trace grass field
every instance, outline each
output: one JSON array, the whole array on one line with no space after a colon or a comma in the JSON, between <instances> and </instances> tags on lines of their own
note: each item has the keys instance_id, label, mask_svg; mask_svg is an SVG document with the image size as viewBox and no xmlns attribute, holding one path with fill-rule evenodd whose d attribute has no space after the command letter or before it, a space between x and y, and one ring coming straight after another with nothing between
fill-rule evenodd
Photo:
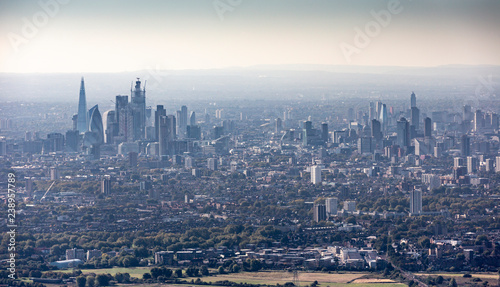
<instances>
[{"instance_id":1,"label":"grass field","mask_svg":"<svg viewBox=\"0 0 500 287\"><path fill-rule=\"evenodd\" d=\"M85 274L95 273L96 274L106 274L108 273L114 276L115 274L120 273L129 273L131 277L142 278L143 274L149 272L151 268L149 267L136 267L126 268L114 267L116 268L94 269L81 269L82 273ZM63 270L59 272L69 273L73 272L73 270Z\"/></svg>"},{"instance_id":2,"label":"grass field","mask_svg":"<svg viewBox=\"0 0 500 287\"><path fill-rule=\"evenodd\" d=\"M337 286L368 287L368 286L387 287L401 287L406 285L386 279L380 279L377 275L372 273L358 272L332 273L332 274L316 272L299 272L298 276L300 285L305 286L317 281L322 286L328 286L332 287ZM229 274L208 276L199 278L205 282L214 282L226 280L239 283L262 284L269 284L273 285L278 284L282 285L288 282L293 282L293 273L284 271L264 271L260 272L245 272ZM149 272L151 268L147 267L139 267L135 268L120 268L98 269L82 269L83 274L88 274L92 273L99 274L107 273L114 275L117 273L129 273L132 277L141 278L144 273ZM129 287L164 286L159 284L144 284L142 285L125 285ZM186 287L186 284L168 284L168 286ZM59 272L72 272L72 270L65 270ZM195 278L182 278L185 280L197 279ZM198 286L194 284L188 284L188 286ZM198 285L202 287L207 285Z\"/></svg>"},{"instance_id":3,"label":"grass field","mask_svg":"<svg viewBox=\"0 0 500 287\"><path fill-rule=\"evenodd\" d=\"M298 278L301 285L309 285L315 281L317 281L322 286L355 286L360 287L376 285L382 287L405 286L389 280L383 280L387 283L378 283L380 280L369 280L372 274L370 273L357 272L335 273L330 274L326 273L300 272L299 271ZM206 282L213 282L226 280L239 283L264 284L283 284L287 282L293 282L293 273L282 271L284 272L246 272L205 277L200 279ZM355 280L363 280L358 284L350 283Z\"/></svg>"}]
</instances>

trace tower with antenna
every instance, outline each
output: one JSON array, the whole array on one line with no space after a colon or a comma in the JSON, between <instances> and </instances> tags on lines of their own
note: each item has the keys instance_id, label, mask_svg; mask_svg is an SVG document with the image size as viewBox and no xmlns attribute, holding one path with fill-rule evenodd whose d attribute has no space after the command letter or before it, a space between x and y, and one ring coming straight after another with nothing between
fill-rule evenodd
<instances>
[{"instance_id":1,"label":"tower with antenna","mask_svg":"<svg viewBox=\"0 0 500 287\"><path fill-rule=\"evenodd\" d=\"M131 100L130 104L133 112L133 130L134 140L139 140L145 138L146 114L146 108L145 87L145 83L142 88L140 78L137 78L135 82L135 87L133 82L131 88Z\"/></svg>"}]
</instances>

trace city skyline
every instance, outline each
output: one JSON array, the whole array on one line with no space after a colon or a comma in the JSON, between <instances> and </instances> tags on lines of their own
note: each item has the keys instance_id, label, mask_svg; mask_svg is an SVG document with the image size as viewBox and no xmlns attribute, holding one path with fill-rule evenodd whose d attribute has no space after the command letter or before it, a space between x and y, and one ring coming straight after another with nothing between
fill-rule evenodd
<instances>
[{"instance_id":1,"label":"city skyline","mask_svg":"<svg viewBox=\"0 0 500 287\"><path fill-rule=\"evenodd\" d=\"M500 59L496 52L500 46L500 37L496 31L500 21L496 16L500 10L500 3L491 1L418 1L362 1L345 3L340 1L317 1L313 4L303 1L287 1L286 5L279 1L214 1L160 2L108 1L97 5L91 1L46 0L38 2L21 1L0 3L0 32L3 36L0 41L0 72L31 73L44 73L59 72L66 73L115 72L151 69L155 70L174 69L218 69L232 67L249 67L261 65L292 65L296 64L374 66L435 66L455 64L470 65L500 65Z\"/></svg>"}]
</instances>

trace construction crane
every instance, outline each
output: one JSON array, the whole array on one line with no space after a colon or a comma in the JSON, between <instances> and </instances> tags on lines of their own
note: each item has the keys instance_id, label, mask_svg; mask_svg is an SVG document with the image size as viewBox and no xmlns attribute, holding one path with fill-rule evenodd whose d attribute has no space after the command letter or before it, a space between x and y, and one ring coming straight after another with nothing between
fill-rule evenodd
<instances>
[{"instance_id":1,"label":"construction crane","mask_svg":"<svg viewBox=\"0 0 500 287\"><path fill-rule=\"evenodd\" d=\"M45 193L40 200L41 201L43 201L50 190L55 183L56 181L54 180Z\"/></svg>"}]
</instances>

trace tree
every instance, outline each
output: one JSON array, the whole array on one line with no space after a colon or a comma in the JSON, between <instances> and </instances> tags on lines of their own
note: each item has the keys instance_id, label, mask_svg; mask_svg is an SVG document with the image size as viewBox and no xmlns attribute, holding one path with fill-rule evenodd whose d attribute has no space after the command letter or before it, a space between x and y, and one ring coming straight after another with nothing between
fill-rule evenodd
<instances>
[{"instance_id":1,"label":"tree","mask_svg":"<svg viewBox=\"0 0 500 287\"><path fill-rule=\"evenodd\" d=\"M447 286L452 287L458 287L457 283L456 282L455 278L452 278L450 281L449 285Z\"/></svg>"},{"instance_id":2,"label":"tree","mask_svg":"<svg viewBox=\"0 0 500 287\"><path fill-rule=\"evenodd\" d=\"M207 267L207 265L206 267L205 265L201 267L201 274L204 276L209 276L209 271ZM499 271L500 273L500 268Z\"/></svg>"},{"instance_id":3,"label":"tree","mask_svg":"<svg viewBox=\"0 0 500 287\"><path fill-rule=\"evenodd\" d=\"M175 270L175 275L177 278L181 278L183 277L182 273L182 269L179 269Z\"/></svg>"},{"instance_id":4,"label":"tree","mask_svg":"<svg viewBox=\"0 0 500 287\"><path fill-rule=\"evenodd\" d=\"M155 279L161 275L162 275L162 271L161 268L155 267L153 267L150 272L151 272L151 277Z\"/></svg>"},{"instance_id":5,"label":"tree","mask_svg":"<svg viewBox=\"0 0 500 287\"><path fill-rule=\"evenodd\" d=\"M223 265L222 267L221 265L218 269L218 273L220 274L224 274L225 272Z\"/></svg>"},{"instance_id":6,"label":"tree","mask_svg":"<svg viewBox=\"0 0 500 287\"><path fill-rule=\"evenodd\" d=\"M130 283L130 274L128 273L116 273L114 277L115 277L115 280L119 283ZM151 275L148 273L147 273L150 277L151 279Z\"/></svg>"},{"instance_id":7,"label":"tree","mask_svg":"<svg viewBox=\"0 0 500 287\"><path fill-rule=\"evenodd\" d=\"M238 264L235 263L231 265L231 271L232 273L236 273L240 272L241 268Z\"/></svg>"},{"instance_id":8,"label":"tree","mask_svg":"<svg viewBox=\"0 0 500 287\"><path fill-rule=\"evenodd\" d=\"M80 276L76 278L76 282L78 287L85 287L86 283L86 277L82 276Z\"/></svg>"},{"instance_id":9,"label":"tree","mask_svg":"<svg viewBox=\"0 0 500 287\"><path fill-rule=\"evenodd\" d=\"M98 274L96 277L95 282L96 280L96 286L108 286L110 280L108 276L104 274Z\"/></svg>"},{"instance_id":10,"label":"tree","mask_svg":"<svg viewBox=\"0 0 500 287\"><path fill-rule=\"evenodd\" d=\"M42 276L42 272L38 270L33 270L29 272L29 277L41 278L40 277Z\"/></svg>"},{"instance_id":11,"label":"tree","mask_svg":"<svg viewBox=\"0 0 500 287\"><path fill-rule=\"evenodd\" d=\"M86 281L86 287L94 287L95 285L95 278L92 276L87 276Z\"/></svg>"},{"instance_id":12,"label":"tree","mask_svg":"<svg viewBox=\"0 0 500 287\"><path fill-rule=\"evenodd\" d=\"M431 243L430 244L430 240L427 236L423 236L419 238L418 243L419 244L421 248L429 248Z\"/></svg>"},{"instance_id":13,"label":"tree","mask_svg":"<svg viewBox=\"0 0 500 287\"><path fill-rule=\"evenodd\" d=\"M253 259L250 263L250 270L254 272L257 271L258 271L262 268L262 264L259 260Z\"/></svg>"}]
</instances>

